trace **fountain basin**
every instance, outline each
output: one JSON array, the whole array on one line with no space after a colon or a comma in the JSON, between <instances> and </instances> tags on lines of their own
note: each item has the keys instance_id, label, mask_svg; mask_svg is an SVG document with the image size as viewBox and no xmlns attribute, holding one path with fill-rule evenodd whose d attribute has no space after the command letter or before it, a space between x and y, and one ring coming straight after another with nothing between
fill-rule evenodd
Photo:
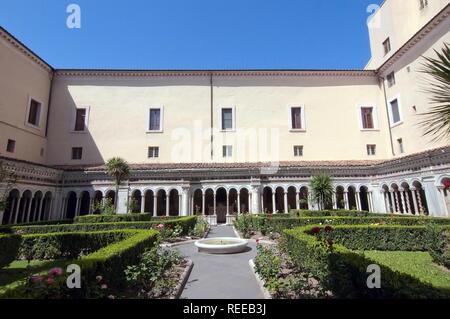
<instances>
[{"instance_id":1,"label":"fountain basin","mask_svg":"<svg viewBox=\"0 0 450 319\"><path fill-rule=\"evenodd\" d=\"M198 247L199 252L202 252L212 254L233 254L242 252L246 250L248 244L247 240L243 239L228 237L222 237L218 238L211 238L199 240L195 242L195 246Z\"/></svg>"}]
</instances>

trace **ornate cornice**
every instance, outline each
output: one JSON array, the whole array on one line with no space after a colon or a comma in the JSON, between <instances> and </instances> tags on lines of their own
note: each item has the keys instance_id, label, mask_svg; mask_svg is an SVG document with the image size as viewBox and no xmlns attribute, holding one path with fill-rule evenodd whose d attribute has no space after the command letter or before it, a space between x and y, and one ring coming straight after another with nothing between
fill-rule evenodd
<instances>
[{"instance_id":1,"label":"ornate cornice","mask_svg":"<svg viewBox=\"0 0 450 319\"><path fill-rule=\"evenodd\" d=\"M16 49L22 54L35 63L43 69L49 73L53 73L53 69L50 65L31 50L6 30L4 28L0 27L0 38L3 39L11 45Z\"/></svg>"},{"instance_id":2,"label":"ornate cornice","mask_svg":"<svg viewBox=\"0 0 450 319\"><path fill-rule=\"evenodd\" d=\"M447 19L450 15L450 3L442 10L421 29L386 61L378 68L377 73L382 74L383 73L392 66L402 57L431 32L439 25Z\"/></svg>"},{"instance_id":3,"label":"ornate cornice","mask_svg":"<svg viewBox=\"0 0 450 319\"><path fill-rule=\"evenodd\" d=\"M56 71L55 75L59 77L67 76L80 77L193 77L197 76L202 77L210 76L225 77L233 77L237 76L248 77L375 77L377 72L370 70L100 70L94 70L60 69Z\"/></svg>"}]
</instances>

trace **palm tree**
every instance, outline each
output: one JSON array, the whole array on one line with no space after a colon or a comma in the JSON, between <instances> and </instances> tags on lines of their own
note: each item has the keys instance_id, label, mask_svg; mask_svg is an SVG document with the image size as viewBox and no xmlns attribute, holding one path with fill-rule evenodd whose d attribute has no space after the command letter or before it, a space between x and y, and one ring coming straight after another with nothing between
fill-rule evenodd
<instances>
[{"instance_id":1,"label":"palm tree","mask_svg":"<svg viewBox=\"0 0 450 319\"><path fill-rule=\"evenodd\" d=\"M431 95L430 102L432 105L430 111L421 114L424 118L419 124L425 129L424 136L431 135L434 141L445 139L450 137L450 49L448 44L445 43L441 53L435 50L438 58L423 57L426 61L423 65L421 72L429 75L432 79L428 81L429 87L425 89L425 92Z\"/></svg>"},{"instance_id":2,"label":"palm tree","mask_svg":"<svg viewBox=\"0 0 450 319\"><path fill-rule=\"evenodd\" d=\"M332 197L334 193L331 177L324 173L322 173L316 176L313 176L310 182L310 187L312 191L312 198L318 202L319 206L319 210L323 210L328 205L332 204Z\"/></svg>"},{"instance_id":3,"label":"palm tree","mask_svg":"<svg viewBox=\"0 0 450 319\"><path fill-rule=\"evenodd\" d=\"M106 166L108 175L114 178L115 180L116 187L115 198L115 203L116 214L117 212L117 207L119 187L121 181L129 177L130 173L130 169L128 163L124 160L122 158L116 157L107 161Z\"/></svg>"}]
</instances>

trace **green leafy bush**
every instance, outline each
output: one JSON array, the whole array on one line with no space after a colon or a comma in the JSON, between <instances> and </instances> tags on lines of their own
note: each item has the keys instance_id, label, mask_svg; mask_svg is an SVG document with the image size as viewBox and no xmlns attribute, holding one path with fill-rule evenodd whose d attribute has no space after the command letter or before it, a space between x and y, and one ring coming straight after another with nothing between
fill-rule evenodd
<instances>
[{"instance_id":1,"label":"green leafy bush","mask_svg":"<svg viewBox=\"0 0 450 319\"><path fill-rule=\"evenodd\" d=\"M257 246L257 255L254 260L255 264L255 270L261 277L265 281L266 286L269 290L273 290L275 284L276 284L281 268L281 259L276 253L273 248L264 246L259 244Z\"/></svg>"},{"instance_id":2,"label":"green leafy bush","mask_svg":"<svg viewBox=\"0 0 450 319\"><path fill-rule=\"evenodd\" d=\"M125 272L127 282L135 289L140 292L139 293L138 297L145 298L157 298L169 294L176 284L168 275L173 266L181 263L183 259L178 252L161 248L156 246L143 253L139 261L136 265L128 266Z\"/></svg>"},{"instance_id":3,"label":"green leafy bush","mask_svg":"<svg viewBox=\"0 0 450 319\"><path fill-rule=\"evenodd\" d=\"M378 263L365 255L362 251L351 250L343 245L351 245L355 249L364 249L369 247L374 250L390 249L395 247L402 248L406 241L401 237L405 235L415 242L407 244L410 249L416 247L425 249L428 243L421 243L425 236L426 227L386 226L371 227L359 225L361 226L335 226L329 234L333 239L332 249L323 244L323 238L321 234L324 229L320 226L309 226L283 231L283 246L301 270L309 272L321 282L325 288L331 290L335 296L343 298L450 298L450 290L434 286L415 276L394 270L386 265L380 264L383 281L381 289L369 289L366 284L367 276L367 266ZM396 243L390 244L386 241L393 241ZM361 243L364 247L356 247ZM418 237L412 236L416 232Z\"/></svg>"},{"instance_id":4,"label":"green leafy bush","mask_svg":"<svg viewBox=\"0 0 450 319\"><path fill-rule=\"evenodd\" d=\"M234 223L236 229L242 233L243 237L248 238L249 238L253 229L254 229L253 224L253 219L251 215L247 214L240 214L242 215L238 215Z\"/></svg>"},{"instance_id":5,"label":"green leafy bush","mask_svg":"<svg viewBox=\"0 0 450 319\"><path fill-rule=\"evenodd\" d=\"M154 218L151 214L145 213L143 214L106 214L77 216L75 219L75 223L101 223L120 222L143 221L150 221Z\"/></svg>"},{"instance_id":6,"label":"green leafy bush","mask_svg":"<svg viewBox=\"0 0 450 319\"><path fill-rule=\"evenodd\" d=\"M22 240L21 236L13 234L9 235L0 235L0 269L7 266L12 262L17 259L20 247Z\"/></svg>"},{"instance_id":7,"label":"green leafy bush","mask_svg":"<svg viewBox=\"0 0 450 319\"><path fill-rule=\"evenodd\" d=\"M430 244L429 249L430 254L435 262L444 266L450 269L450 229L443 230L442 232L442 228L432 224L427 227L427 240Z\"/></svg>"}]
</instances>

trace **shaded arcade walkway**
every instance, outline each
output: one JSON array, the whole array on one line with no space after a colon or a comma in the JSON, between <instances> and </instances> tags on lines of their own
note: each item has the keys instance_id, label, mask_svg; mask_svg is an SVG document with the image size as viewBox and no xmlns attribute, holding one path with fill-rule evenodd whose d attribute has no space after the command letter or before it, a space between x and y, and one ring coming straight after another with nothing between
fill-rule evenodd
<instances>
[{"instance_id":1,"label":"shaded arcade walkway","mask_svg":"<svg viewBox=\"0 0 450 319\"><path fill-rule=\"evenodd\" d=\"M240 254L228 255L210 255L198 252L193 243L182 245L175 248L179 250L181 254L192 260L194 264L191 274L181 297L183 299L263 299L263 295L249 266L249 260L255 257L256 253L255 243L250 241L248 251ZM218 237L236 237L231 226L218 226L212 228L207 238Z\"/></svg>"}]
</instances>

